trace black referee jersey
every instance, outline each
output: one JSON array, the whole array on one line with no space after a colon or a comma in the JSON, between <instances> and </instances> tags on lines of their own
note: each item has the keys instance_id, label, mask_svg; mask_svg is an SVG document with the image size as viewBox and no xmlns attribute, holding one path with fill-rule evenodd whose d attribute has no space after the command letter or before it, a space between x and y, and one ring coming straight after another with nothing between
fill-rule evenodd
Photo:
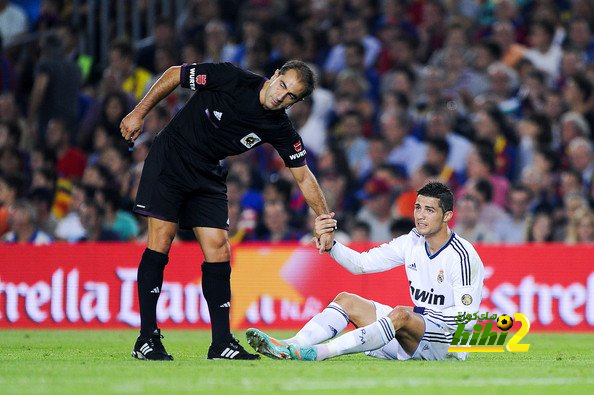
<instances>
[{"instance_id":1,"label":"black referee jersey","mask_svg":"<svg viewBox=\"0 0 594 395\"><path fill-rule=\"evenodd\" d=\"M278 152L288 167L299 167L305 164L306 151L301 138L293 127L284 110L266 110L260 105L259 94L265 81L263 77L243 70L229 63L214 64L210 63L185 65L181 66L181 86L197 91L188 102L175 116L167 127L169 136L180 152L187 152L190 158L197 158L210 162L216 162L230 156L239 154L264 143L270 143Z\"/></svg>"}]
</instances>

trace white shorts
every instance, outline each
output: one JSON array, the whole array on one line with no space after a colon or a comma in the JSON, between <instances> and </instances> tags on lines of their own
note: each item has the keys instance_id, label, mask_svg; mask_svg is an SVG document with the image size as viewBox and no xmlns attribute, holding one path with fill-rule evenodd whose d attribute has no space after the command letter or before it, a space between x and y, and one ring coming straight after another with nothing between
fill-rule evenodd
<instances>
[{"instance_id":1,"label":"white shorts","mask_svg":"<svg viewBox=\"0 0 594 395\"><path fill-rule=\"evenodd\" d=\"M462 360L466 359L467 353L448 353L449 344L453 334L448 331L446 325L437 320L422 315L425 325L425 329L424 334L415 352L411 355L407 353L396 339L394 339L380 349L365 352L366 355L378 358L392 360L438 360L455 359ZM372 301L376 308L376 318L379 319L388 315L393 309L393 307Z\"/></svg>"}]
</instances>

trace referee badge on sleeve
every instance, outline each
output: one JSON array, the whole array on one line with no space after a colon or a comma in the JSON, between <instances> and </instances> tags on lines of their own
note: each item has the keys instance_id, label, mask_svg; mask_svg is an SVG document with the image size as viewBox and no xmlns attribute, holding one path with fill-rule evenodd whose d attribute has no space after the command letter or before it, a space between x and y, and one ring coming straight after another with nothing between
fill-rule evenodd
<instances>
[{"instance_id":1,"label":"referee badge on sleeve","mask_svg":"<svg viewBox=\"0 0 594 395\"><path fill-rule=\"evenodd\" d=\"M250 148L257 144L262 140L259 136L252 132L245 136L240 140L243 145L249 149Z\"/></svg>"},{"instance_id":2,"label":"referee badge on sleeve","mask_svg":"<svg viewBox=\"0 0 594 395\"><path fill-rule=\"evenodd\" d=\"M464 294L461 299L462 303L465 305L469 305L471 304L473 300L471 295L468 294Z\"/></svg>"}]
</instances>

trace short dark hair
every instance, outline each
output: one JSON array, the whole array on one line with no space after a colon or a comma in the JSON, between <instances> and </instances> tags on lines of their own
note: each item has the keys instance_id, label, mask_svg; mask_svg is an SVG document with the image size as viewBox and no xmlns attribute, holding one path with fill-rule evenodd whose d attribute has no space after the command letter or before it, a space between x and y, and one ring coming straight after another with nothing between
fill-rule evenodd
<instances>
[{"instance_id":1,"label":"short dark hair","mask_svg":"<svg viewBox=\"0 0 594 395\"><path fill-rule=\"evenodd\" d=\"M579 73L569 77L569 79L573 80L576 86L582 95L583 101L585 102L589 101L590 97L591 97L593 88L591 83L589 79L584 75Z\"/></svg>"},{"instance_id":2,"label":"short dark hair","mask_svg":"<svg viewBox=\"0 0 594 395\"><path fill-rule=\"evenodd\" d=\"M440 182L429 182L417 191L417 194L420 195L439 199L439 205L442 209L444 213L448 211L453 211L454 203L454 195L451 189L447 185Z\"/></svg>"},{"instance_id":3,"label":"short dark hair","mask_svg":"<svg viewBox=\"0 0 594 395\"><path fill-rule=\"evenodd\" d=\"M428 138L427 141L427 145L431 146L432 147L438 152L442 154L447 157L448 156L450 151L450 147L449 144L445 138L442 138L436 137L434 138Z\"/></svg>"},{"instance_id":4,"label":"short dark hair","mask_svg":"<svg viewBox=\"0 0 594 395\"><path fill-rule=\"evenodd\" d=\"M488 180L484 178L480 178L476 181L475 186L475 188L478 193L482 196L486 203L487 202L491 202L491 201L493 197L493 188L492 183Z\"/></svg>"},{"instance_id":5,"label":"short dark hair","mask_svg":"<svg viewBox=\"0 0 594 395\"><path fill-rule=\"evenodd\" d=\"M283 64L280 70L280 74L283 75L289 70L295 70L297 73L300 81L305 85L305 89L299 100L311 95L315 87L315 79L314 74L310 67L304 62L299 60L290 60Z\"/></svg>"}]
</instances>

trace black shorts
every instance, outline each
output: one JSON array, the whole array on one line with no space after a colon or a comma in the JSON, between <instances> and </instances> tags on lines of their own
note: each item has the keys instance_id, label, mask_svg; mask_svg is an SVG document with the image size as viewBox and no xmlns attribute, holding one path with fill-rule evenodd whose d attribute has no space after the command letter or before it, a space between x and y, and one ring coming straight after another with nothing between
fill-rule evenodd
<instances>
[{"instance_id":1,"label":"black shorts","mask_svg":"<svg viewBox=\"0 0 594 395\"><path fill-rule=\"evenodd\" d=\"M175 133L166 129L157 135L145 161L133 211L139 214L171 222L178 223L181 228L188 229L196 227L207 227L228 229L228 206L226 182L227 170L217 163L207 162L175 146L167 133Z\"/></svg>"}]
</instances>

